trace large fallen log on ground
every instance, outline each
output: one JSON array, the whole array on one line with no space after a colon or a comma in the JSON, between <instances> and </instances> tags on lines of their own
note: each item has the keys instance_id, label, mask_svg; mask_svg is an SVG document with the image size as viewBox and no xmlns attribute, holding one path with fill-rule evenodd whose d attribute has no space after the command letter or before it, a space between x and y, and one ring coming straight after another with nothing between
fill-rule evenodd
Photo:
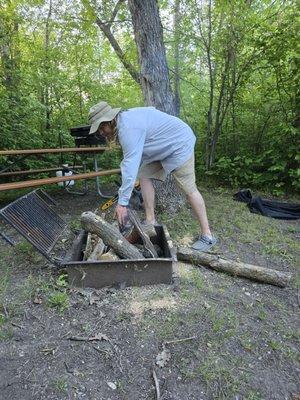
<instances>
[{"instance_id":1,"label":"large fallen log on ground","mask_svg":"<svg viewBox=\"0 0 300 400\"><path fill-rule=\"evenodd\" d=\"M270 284L282 287L285 287L289 282L291 278L291 274L267 268L227 259L220 258L219 256L201 252L184 247L180 247L177 252L178 260L190 262L194 264L200 264L211 268L218 271L225 272L232 275L248 278L253 280Z\"/></svg>"},{"instance_id":2,"label":"large fallen log on ground","mask_svg":"<svg viewBox=\"0 0 300 400\"><path fill-rule=\"evenodd\" d=\"M109 223L99 216L91 212L84 212L81 216L81 224L83 229L87 231L98 235L103 241L107 245L113 248L120 257L124 259L143 259L144 257L138 249L127 241L115 227Z\"/></svg>"}]
</instances>

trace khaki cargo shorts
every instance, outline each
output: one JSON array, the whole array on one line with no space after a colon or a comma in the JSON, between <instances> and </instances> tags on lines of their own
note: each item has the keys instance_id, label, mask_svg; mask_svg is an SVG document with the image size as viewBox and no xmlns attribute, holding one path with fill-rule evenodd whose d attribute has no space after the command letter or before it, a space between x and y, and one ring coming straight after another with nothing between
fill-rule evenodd
<instances>
[{"instance_id":1,"label":"khaki cargo shorts","mask_svg":"<svg viewBox=\"0 0 300 400\"><path fill-rule=\"evenodd\" d=\"M186 194L190 194L197 190L195 174L194 157L194 153L183 165L177 168L173 171L171 173L175 180L179 188ZM160 180L163 181L167 178L167 174L162 165L160 161L156 161L145 165L141 165L138 174L138 178L142 178L142 177Z\"/></svg>"}]
</instances>

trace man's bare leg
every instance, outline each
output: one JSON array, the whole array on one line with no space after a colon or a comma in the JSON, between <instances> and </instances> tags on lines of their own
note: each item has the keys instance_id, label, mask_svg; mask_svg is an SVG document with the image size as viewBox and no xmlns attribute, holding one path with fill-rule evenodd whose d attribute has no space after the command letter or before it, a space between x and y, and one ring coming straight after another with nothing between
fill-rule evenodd
<instances>
[{"instance_id":1,"label":"man's bare leg","mask_svg":"<svg viewBox=\"0 0 300 400\"><path fill-rule=\"evenodd\" d=\"M206 210L204 199L198 190L197 190L192 193L187 195L187 198L191 205L200 225L201 229L203 235L212 236L209 225Z\"/></svg>"},{"instance_id":2,"label":"man's bare leg","mask_svg":"<svg viewBox=\"0 0 300 400\"><path fill-rule=\"evenodd\" d=\"M152 181L152 179L143 177L143 179L141 176L140 181L141 191L142 193L145 211L146 218L146 222L152 223L152 225L155 221L154 203L155 201L155 192L154 187Z\"/></svg>"}]
</instances>

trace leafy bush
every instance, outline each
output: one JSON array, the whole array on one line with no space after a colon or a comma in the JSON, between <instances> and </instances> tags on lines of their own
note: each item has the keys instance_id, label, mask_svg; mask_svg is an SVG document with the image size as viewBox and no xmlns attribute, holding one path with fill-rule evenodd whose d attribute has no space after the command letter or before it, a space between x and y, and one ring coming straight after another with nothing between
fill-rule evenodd
<instances>
[{"instance_id":1,"label":"leafy bush","mask_svg":"<svg viewBox=\"0 0 300 400\"><path fill-rule=\"evenodd\" d=\"M237 156L232 158L227 156L220 157L215 164L212 170L205 173L215 178L218 182L229 185L232 187L241 187L262 188L269 189L273 195L281 195L286 191L299 189L299 185L300 169L295 166L294 168L289 168L287 161L281 159L272 153L272 151L267 151L260 156L255 158L252 158L248 156ZM296 161L298 156L294 157Z\"/></svg>"}]
</instances>

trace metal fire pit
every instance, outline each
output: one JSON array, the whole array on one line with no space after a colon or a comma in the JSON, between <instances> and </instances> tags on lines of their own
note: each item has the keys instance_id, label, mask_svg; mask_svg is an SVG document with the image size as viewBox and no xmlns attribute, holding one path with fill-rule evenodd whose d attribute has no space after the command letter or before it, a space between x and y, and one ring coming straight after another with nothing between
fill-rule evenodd
<instances>
[{"instance_id":1,"label":"metal fire pit","mask_svg":"<svg viewBox=\"0 0 300 400\"><path fill-rule=\"evenodd\" d=\"M76 286L83 287L100 288L113 285L121 287L130 286L138 286L163 283L170 284L172 280L172 271L173 263L177 261L175 249L165 226L161 225L155 227L157 235L156 240L152 242L159 245L164 253L162 258L150 258L133 260L125 259L114 261L83 261L83 252L85 248L87 237L87 232L81 231L74 241L65 258L60 260L52 255L52 250L68 225L61 219L49 205L49 201L54 204L52 199L44 192L40 190L29 193L0 210L0 215L6 222L12 226L42 254L51 262L58 267L65 267L68 275L69 283Z\"/></svg>"},{"instance_id":2,"label":"metal fire pit","mask_svg":"<svg viewBox=\"0 0 300 400\"><path fill-rule=\"evenodd\" d=\"M70 251L63 263L67 270L69 281L72 285L84 287L100 288L113 285L120 286L138 286L163 283L170 284L172 281L172 270L173 264L176 260L176 252L174 248L168 232L165 226L161 225L155 227L158 239L152 242L159 245L162 249L163 253L163 258L150 258L133 260L125 259L114 261L82 261L87 238L87 232L81 231L77 238L76 238Z\"/></svg>"}]
</instances>

